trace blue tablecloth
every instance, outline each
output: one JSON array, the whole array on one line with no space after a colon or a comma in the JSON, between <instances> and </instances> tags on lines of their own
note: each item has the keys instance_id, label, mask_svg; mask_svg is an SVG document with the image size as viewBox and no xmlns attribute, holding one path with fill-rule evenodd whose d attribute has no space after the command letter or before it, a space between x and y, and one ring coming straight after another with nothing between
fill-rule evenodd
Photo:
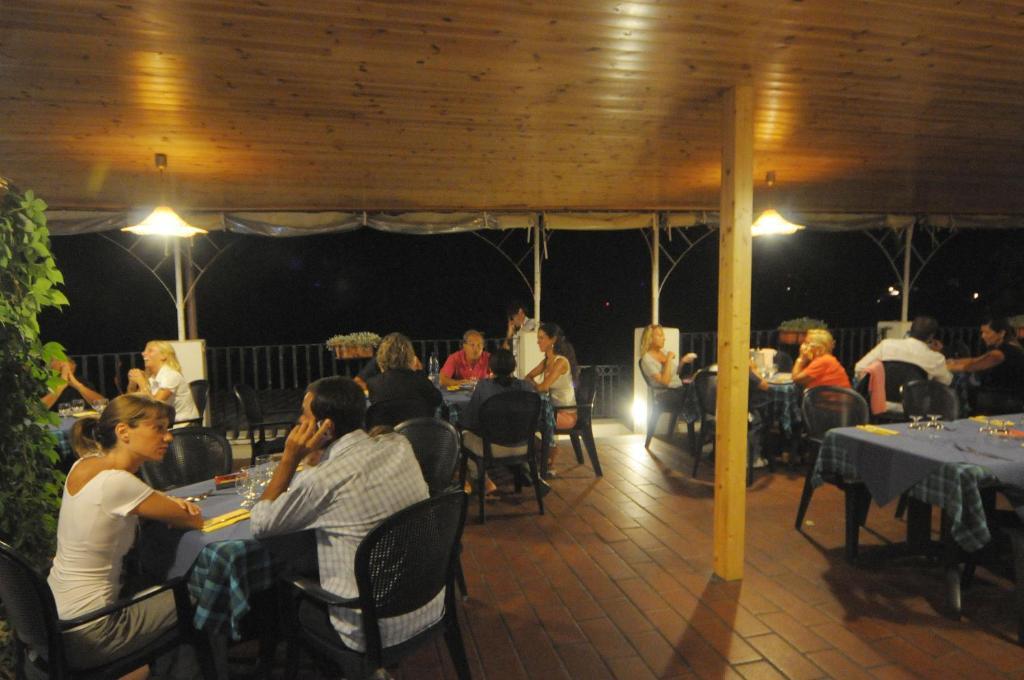
<instances>
[{"instance_id":1,"label":"blue tablecloth","mask_svg":"<svg viewBox=\"0 0 1024 680\"><path fill-rule=\"evenodd\" d=\"M975 551L991 540L979 491L983 486L998 484L1024 489L1024 450L1019 439L995 437L979 432L979 423L967 419L950 422L944 431L910 430L907 424L886 425L901 434L896 436L875 434L855 428L837 428L827 433L812 475L812 484L819 487L829 475L838 475L848 481L863 481L877 504L884 505L905 491L915 498L942 508L949 517L952 537L964 550ZM1023 415L1006 417L1019 422ZM1024 507L1018 507L1018 515Z\"/></svg>"}]
</instances>

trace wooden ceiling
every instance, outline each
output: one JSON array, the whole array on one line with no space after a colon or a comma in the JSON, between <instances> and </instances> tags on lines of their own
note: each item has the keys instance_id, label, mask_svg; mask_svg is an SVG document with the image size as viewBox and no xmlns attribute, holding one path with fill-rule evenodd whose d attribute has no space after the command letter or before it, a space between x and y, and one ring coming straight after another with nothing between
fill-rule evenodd
<instances>
[{"instance_id":1,"label":"wooden ceiling","mask_svg":"<svg viewBox=\"0 0 1024 680\"><path fill-rule=\"evenodd\" d=\"M0 173L62 208L125 208L154 203L161 189L152 154L163 151L170 159L164 192L179 207L201 209L717 209L722 90L735 84L751 83L756 97L755 180L763 203L765 172L776 171L775 205L799 210L1024 213L1024 3L962 0L739 0L659 2L466 0L461 2L281 0L4 0L0 23Z\"/></svg>"}]
</instances>

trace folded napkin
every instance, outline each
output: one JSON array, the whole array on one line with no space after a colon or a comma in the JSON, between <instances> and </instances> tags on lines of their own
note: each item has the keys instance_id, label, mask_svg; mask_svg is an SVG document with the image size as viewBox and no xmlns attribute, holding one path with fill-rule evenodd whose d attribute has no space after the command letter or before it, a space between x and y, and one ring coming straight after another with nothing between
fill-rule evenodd
<instances>
[{"instance_id":1,"label":"folded napkin","mask_svg":"<svg viewBox=\"0 0 1024 680\"><path fill-rule=\"evenodd\" d=\"M857 425L856 428L873 434L884 435L897 435L900 433L894 429L885 428L870 424L866 424L862 425Z\"/></svg>"},{"instance_id":2,"label":"folded napkin","mask_svg":"<svg viewBox=\"0 0 1024 680\"><path fill-rule=\"evenodd\" d=\"M988 423L990 419L986 416L973 416L969 418L969 419L973 421L983 423Z\"/></svg>"},{"instance_id":3,"label":"folded napkin","mask_svg":"<svg viewBox=\"0 0 1024 680\"><path fill-rule=\"evenodd\" d=\"M220 515L209 519L204 522L202 529L203 533L208 533L222 529L244 520L249 519L250 515L250 511L242 507L231 512Z\"/></svg>"}]
</instances>

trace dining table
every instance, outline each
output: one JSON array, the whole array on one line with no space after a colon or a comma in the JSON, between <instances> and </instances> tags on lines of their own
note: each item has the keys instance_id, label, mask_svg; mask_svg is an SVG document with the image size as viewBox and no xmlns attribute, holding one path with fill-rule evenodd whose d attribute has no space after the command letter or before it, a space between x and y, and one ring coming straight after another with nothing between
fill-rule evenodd
<instances>
[{"instance_id":1,"label":"dining table","mask_svg":"<svg viewBox=\"0 0 1024 680\"><path fill-rule=\"evenodd\" d=\"M831 479L839 479L846 483L861 483L869 501L883 507L904 494L920 508L908 516L908 547L927 547L930 532L931 506L941 507L943 518L943 543L942 554L947 572L947 603L952 615L959 616L961 563L991 543L992 535L986 511L986 495L999 488L1018 516L1024 518L1024 433L1011 427L995 427L987 418L968 418L943 423L867 425L832 429L825 435L811 477L812 486L817 487ZM1024 420L1024 414L1002 416L1003 420L1018 423ZM856 555L856 544L847 547L848 554ZM856 531L850 535L856 542Z\"/></svg>"}]
</instances>

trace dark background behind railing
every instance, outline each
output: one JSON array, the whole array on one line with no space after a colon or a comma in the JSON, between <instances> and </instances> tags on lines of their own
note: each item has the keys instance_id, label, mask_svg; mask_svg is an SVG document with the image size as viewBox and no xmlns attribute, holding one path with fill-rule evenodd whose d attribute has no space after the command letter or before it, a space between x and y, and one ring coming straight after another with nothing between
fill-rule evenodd
<instances>
[{"instance_id":1,"label":"dark background behind railing","mask_svg":"<svg viewBox=\"0 0 1024 680\"><path fill-rule=\"evenodd\" d=\"M258 390L268 419L296 414L305 388L311 382L319 378L333 375L354 376L367 360L338 360L322 343L280 345L208 347L206 351L208 379L211 387L210 412L213 425L235 432L244 421L240 416L232 390L234 384L247 384ZM109 397L120 394L127 383L126 374L130 368L142 366L141 354L136 351L72 356L77 363L79 377ZM598 365L595 417L628 419L630 413L633 365ZM836 341L835 354L851 374L854 363L877 343L877 330L869 327L831 329ZM705 366L717 362L717 332L680 333L679 355L694 351L698 355L697 366ZM941 329L939 335L946 348L958 355L972 355L980 351L978 327L953 327ZM413 340L418 356L425 361L434 353L442 364L445 358L460 347L461 339ZM751 347L777 347L778 331L773 330L751 332ZM501 340L487 340L488 348L494 350ZM783 350L795 355L796 346L785 346Z\"/></svg>"}]
</instances>

